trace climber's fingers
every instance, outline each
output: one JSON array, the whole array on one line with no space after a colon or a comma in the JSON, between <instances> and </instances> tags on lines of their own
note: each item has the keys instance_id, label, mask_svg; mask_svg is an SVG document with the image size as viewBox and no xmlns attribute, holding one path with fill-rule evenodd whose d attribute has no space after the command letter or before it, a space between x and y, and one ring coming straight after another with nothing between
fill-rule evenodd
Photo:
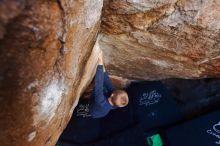
<instances>
[{"instance_id":1,"label":"climber's fingers","mask_svg":"<svg viewBox=\"0 0 220 146\"><path fill-rule=\"evenodd\" d=\"M103 56L102 51L100 51L98 59L98 63L99 65L103 65L104 61L103 63Z\"/></svg>"}]
</instances>

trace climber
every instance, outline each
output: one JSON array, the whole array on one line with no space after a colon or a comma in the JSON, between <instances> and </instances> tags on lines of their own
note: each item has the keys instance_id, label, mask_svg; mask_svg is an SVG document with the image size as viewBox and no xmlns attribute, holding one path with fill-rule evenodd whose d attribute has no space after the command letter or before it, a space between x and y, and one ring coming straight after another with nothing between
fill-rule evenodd
<instances>
[{"instance_id":1,"label":"climber","mask_svg":"<svg viewBox=\"0 0 220 146\"><path fill-rule=\"evenodd\" d=\"M127 92L123 90L114 90L110 79L109 78L108 73L105 69L103 62L103 56L102 51L99 55L98 61L98 65L96 70L94 87L93 89L93 93L90 102L90 108L89 106L90 113L93 118L100 118L106 116L110 111L110 110L122 107L125 107L128 103L129 101Z\"/></svg>"}]
</instances>

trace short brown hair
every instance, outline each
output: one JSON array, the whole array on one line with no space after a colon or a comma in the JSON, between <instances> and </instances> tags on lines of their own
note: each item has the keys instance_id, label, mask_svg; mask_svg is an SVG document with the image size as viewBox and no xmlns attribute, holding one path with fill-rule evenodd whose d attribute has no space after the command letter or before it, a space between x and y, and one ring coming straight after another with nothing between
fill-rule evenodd
<instances>
[{"instance_id":1,"label":"short brown hair","mask_svg":"<svg viewBox=\"0 0 220 146\"><path fill-rule=\"evenodd\" d=\"M129 101L128 95L126 91L122 90L116 90L111 94L113 94L112 99L113 104L120 107L123 107L127 105ZM117 100L120 99L120 106L119 103L117 103Z\"/></svg>"}]
</instances>

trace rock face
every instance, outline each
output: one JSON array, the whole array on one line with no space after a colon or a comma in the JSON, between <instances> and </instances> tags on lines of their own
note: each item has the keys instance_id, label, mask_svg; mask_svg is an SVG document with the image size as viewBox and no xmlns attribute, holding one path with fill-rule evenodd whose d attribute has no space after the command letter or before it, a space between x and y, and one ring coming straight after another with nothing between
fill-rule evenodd
<instances>
[{"instance_id":1,"label":"rock face","mask_svg":"<svg viewBox=\"0 0 220 146\"><path fill-rule=\"evenodd\" d=\"M7 146L54 146L59 136L67 124L80 96L90 82L94 75L97 61L97 55L101 48L104 52L106 66L116 84L121 87L125 86L130 83L128 79L139 79L150 80L174 77L177 78L189 78L220 77L220 0L211 0L207 1L201 0L104 0L104 6L102 19L101 32L95 44L97 34L100 29L100 18L103 2L103 0L0 0L0 6L0 119L0 145Z\"/></svg>"},{"instance_id":2,"label":"rock face","mask_svg":"<svg viewBox=\"0 0 220 146\"><path fill-rule=\"evenodd\" d=\"M215 77L220 77L220 1L216 0L203 1L199 0L116 0L105 0L104 4L102 20L101 38L100 43L105 55L105 62L110 73L114 75L132 79L145 79L150 80L175 77L173 78L192 78Z\"/></svg>"},{"instance_id":3,"label":"rock face","mask_svg":"<svg viewBox=\"0 0 220 146\"><path fill-rule=\"evenodd\" d=\"M59 136L65 127L69 119L81 93L90 81L94 72L98 49L92 50L100 24L100 18L102 6L102 0L83 0L79 1L59 0L36 0L2 0L0 3L0 99L0 141L2 146L54 146Z\"/></svg>"}]
</instances>

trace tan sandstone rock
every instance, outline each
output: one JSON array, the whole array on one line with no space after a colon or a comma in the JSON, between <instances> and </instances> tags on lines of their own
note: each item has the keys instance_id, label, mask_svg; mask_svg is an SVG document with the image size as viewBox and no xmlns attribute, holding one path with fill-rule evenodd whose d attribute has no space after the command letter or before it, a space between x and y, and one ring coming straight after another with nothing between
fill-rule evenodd
<instances>
[{"instance_id":1,"label":"tan sandstone rock","mask_svg":"<svg viewBox=\"0 0 220 146\"><path fill-rule=\"evenodd\" d=\"M99 30L102 5L102 0L1 0L0 5L0 123L0 145L7 146L54 146L59 136L67 124L80 96L92 79L94 75L97 61L97 55L100 48L104 51L105 63L115 85L119 87L125 87L130 81L126 79L136 79L153 80L173 77L178 78L190 78L219 77L220 73L220 1L216 0L203 1L201 0L104 0L104 6L102 19L101 32L96 43L95 42L97 34Z\"/></svg>"},{"instance_id":2,"label":"tan sandstone rock","mask_svg":"<svg viewBox=\"0 0 220 146\"><path fill-rule=\"evenodd\" d=\"M102 20L101 38L100 43L104 52L106 67L112 75L133 79L143 79L150 80L175 77L173 78L192 78L215 77L220 77L220 1L216 0L203 1L199 0L104 0L104 4Z\"/></svg>"},{"instance_id":3,"label":"tan sandstone rock","mask_svg":"<svg viewBox=\"0 0 220 146\"><path fill-rule=\"evenodd\" d=\"M100 24L101 9L103 4L101 0L83 0L79 1L67 0L30 0L26 1L22 0L4 0L0 2L0 83L0 146L54 146L59 136L67 124L80 95L91 79L94 73L97 53L97 49L92 50Z\"/></svg>"}]
</instances>

